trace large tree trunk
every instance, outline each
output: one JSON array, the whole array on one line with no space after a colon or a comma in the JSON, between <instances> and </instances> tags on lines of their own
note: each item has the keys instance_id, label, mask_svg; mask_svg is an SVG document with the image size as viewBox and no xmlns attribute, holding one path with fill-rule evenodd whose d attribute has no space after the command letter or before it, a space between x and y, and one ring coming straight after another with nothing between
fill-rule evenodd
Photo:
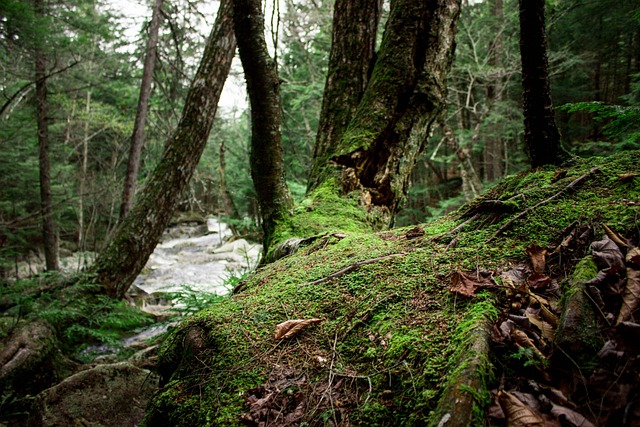
<instances>
[{"instance_id":1,"label":"large tree trunk","mask_svg":"<svg viewBox=\"0 0 640 427\"><path fill-rule=\"evenodd\" d=\"M563 161L564 153L560 145L560 137L555 122L552 106L548 70L548 61L546 51L545 9L545 0L519 0L520 16L520 46L522 66L522 76L525 130L525 142L528 149L532 168L550 164L558 165Z\"/></svg>"},{"instance_id":2,"label":"large tree trunk","mask_svg":"<svg viewBox=\"0 0 640 427\"><path fill-rule=\"evenodd\" d=\"M340 183L341 194L359 192L361 204L367 212L367 220L375 229L390 226L407 189L408 178L418 155L423 149L433 123L443 109L446 97L445 78L450 68L452 59L455 31L460 5L458 0L442 0L427 2L415 0L398 0L393 2L379 53L372 74L356 112L342 137L331 150L330 165L325 166L318 176L312 176L311 181L321 182L332 179Z\"/></svg>"},{"instance_id":3,"label":"large tree trunk","mask_svg":"<svg viewBox=\"0 0 640 427\"><path fill-rule=\"evenodd\" d=\"M145 135L144 130L148 112L148 107L152 84L156 58L162 4L164 0L155 0L150 25L146 53L145 57L137 112L134 124L126 173L120 212L120 221L122 220L131 207L136 187L136 182L138 177L140 161Z\"/></svg>"},{"instance_id":4,"label":"large tree trunk","mask_svg":"<svg viewBox=\"0 0 640 427\"><path fill-rule=\"evenodd\" d=\"M332 44L320 118L314 151L312 168L308 189L313 190L321 183L322 171L328 164L329 159L333 157L350 119L354 116L368 82L375 58L376 35L382 8L382 0L337 0L334 7Z\"/></svg>"},{"instance_id":5,"label":"large tree trunk","mask_svg":"<svg viewBox=\"0 0 640 427\"><path fill-rule=\"evenodd\" d=\"M279 88L280 84L274 60L269 56L264 35L264 17L262 13L260 0L234 0L234 21L240 56L243 66L251 107L251 127L252 131L250 160L252 177L258 197L262 219L264 249L265 254L270 246L277 223L290 215L292 202L284 177L284 164L280 130L281 122L281 104Z\"/></svg>"},{"instance_id":6,"label":"large tree trunk","mask_svg":"<svg viewBox=\"0 0 640 427\"><path fill-rule=\"evenodd\" d=\"M49 152L48 109L46 65L46 55L40 43L35 50L35 64L37 127L39 154L39 169L41 214L43 226L43 238L46 266L48 271L59 270L58 244L53 215L53 206L51 186L51 170ZM36 0L34 4L36 12L41 17L44 13L44 5L42 0Z\"/></svg>"},{"instance_id":7,"label":"large tree trunk","mask_svg":"<svg viewBox=\"0 0 640 427\"><path fill-rule=\"evenodd\" d=\"M176 130L167 142L164 154L157 167L131 209L117 229L114 236L97 260L94 269L99 282L104 285L109 295L120 298L124 294L146 263L172 216L181 193L190 179L198 163L207 141L216 111L221 91L228 74L236 46L233 30L230 0L223 0L220 5L216 22L207 42L202 60L190 88L180 122Z\"/></svg>"}]
</instances>

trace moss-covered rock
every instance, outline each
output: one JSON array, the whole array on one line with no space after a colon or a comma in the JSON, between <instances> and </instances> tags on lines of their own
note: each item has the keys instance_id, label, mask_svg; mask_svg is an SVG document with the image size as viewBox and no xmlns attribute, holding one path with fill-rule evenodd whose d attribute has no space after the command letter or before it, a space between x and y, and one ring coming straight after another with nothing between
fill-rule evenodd
<instances>
[{"instance_id":1,"label":"moss-covered rock","mask_svg":"<svg viewBox=\"0 0 640 427\"><path fill-rule=\"evenodd\" d=\"M483 422L483 406L488 402L487 385L491 380L491 363L487 353L487 318L494 318L500 292L470 300L449 292L450 275L456 271L498 270L526 260L525 247L533 242L543 247L557 247L567 226L580 219L598 230L603 222L630 238L637 238L638 204L627 202L640 199L640 179L621 180L619 174L640 173L637 151L611 157L584 160L563 171L545 169L508 178L475 202L497 201L512 207L502 210L473 210L473 206L420 227L422 231L399 229L377 234L346 226L339 237L327 233L294 254L258 269L247 281L241 291L224 302L187 319L169 337L159 355L163 387L154 400L146 425L256 425L268 421L270 425L439 425L476 425ZM275 340L274 327L287 319L323 319L290 339ZM301 207L300 225L289 227L287 238L317 233L303 217L323 208L312 203ZM572 268L577 259L551 259L554 267ZM466 408L453 408L465 395ZM337 204L349 210L349 198ZM341 231L339 221L332 230Z\"/></svg>"}]
</instances>

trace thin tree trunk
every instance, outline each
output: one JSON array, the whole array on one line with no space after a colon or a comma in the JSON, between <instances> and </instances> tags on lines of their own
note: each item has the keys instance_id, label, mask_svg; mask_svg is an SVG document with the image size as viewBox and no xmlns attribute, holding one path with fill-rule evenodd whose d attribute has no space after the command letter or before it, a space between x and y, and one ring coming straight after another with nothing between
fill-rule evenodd
<instances>
[{"instance_id":1,"label":"thin tree trunk","mask_svg":"<svg viewBox=\"0 0 640 427\"><path fill-rule=\"evenodd\" d=\"M521 51L525 133L525 142L528 149L532 168L550 164L561 164L564 158L564 153L560 145L560 136L556 126L552 107L548 69L548 62L546 50L545 9L545 0L519 0L520 14L520 51Z\"/></svg>"},{"instance_id":2,"label":"thin tree trunk","mask_svg":"<svg viewBox=\"0 0 640 427\"><path fill-rule=\"evenodd\" d=\"M53 216L53 206L51 184L51 170L49 152L48 109L46 65L46 55L40 44L35 50L35 68L37 115L37 127L39 154L40 201L43 226L43 239L46 265L47 271L59 270L58 247L58 241ZM35 0L34 4L37 14L41 16L44 14L44 5L42 0Z\"/></svg>"},{"instance_id":3,"label":"thin tree trunk","mask_svg":"<svg viewBox=\"0 0 640 427\"><path fill-rule=\"evenodd\" d=\"M323 170L327 167L330 158L336 155L336 149L351 119L355 114L369 80L375 57L376 36L382 8L382 0L337 0L334 7L332 44L320 118L318 127L308 188L312 190L320 184L324 176Z\"/></svg>"},{"instance_id":4,"label":"thin tree trunk","mask_svg":"<svg viewBox=\"0 0 640 427\"><path fill-rule=\"evenodd\" d=\"M217 108L218 101L235 52L236 44L233 32L231 0L221 0L217 18L206 45L202 60L189 90L180 122L176 130L167 142L163 156L148 182L115 232L114 236L105 249L100 253L93 270L99 282L105 287L108 294L114 297L121 298L143 268L169 222L182 192L192 176L205 147Z\"/></svg>"},{"instance_id":5,"label":"thin tree trunk","mask_svg":"<svg viewBox=\"0 0 640 427\"><path fill-rule=\"evenodd\" d=\"M284 177L284 162L281 141L281 103L279 89L280 84L274 60L269 56L264 35L264 17L262 13L260 0L234 0L233 17L240 56L243 66L251 108L251 127L252 131L250 160L252 177L258 198L262 219L264 253L266 254L271 242L277 223L291 214L292 202Z\"/></svg>"},{"instance_id":6,"label":"thin tree trunk","mask_svg":"<svg viewBox=\"0 0 640 427\"><path fill-rule=\"evenodd\" d=\"M220 195L222 199L223 203L223 207L224 215L235 219L239 218L239 214L232 197L227 187L226 182L226 172L225 149L225 144L223 139L220 143L219 156L219 168L220 190Z\"/></svg>"},{"instance_id":7,"label":"thin tree trunk","mask_svg":"<svg viewBox=\"0 0 640 427\"><path fill-rule=\"evenodd\" d=\"M132 136L126 175L120 211L120 221L124 217L131 207L136 188L136 182L138 177L141 155L145 137L144 129L148 113L148 107L152 84L157 52L158 37L163 0L155 0L152 14L152 18L149 27L149 32L138 105Z\"/></svg>"},{"instance_id":8,"label":"thin tree trunk","mask_svg":"<svg viewBox=\"0 0 640 427\"><path fill-rule=\"evenodd\" d=\"M501 178L503 174L503 156L502 149L503 143L501 134L500 123L497 122L492 125L492 130L491 135L487 138L484 153L485 179L488 181L494 181ZM502 54L503 48L503 40L502 35L504 22L503 13L503 0L493 0L492 9L495 22L495 29L496 35L490 53L489 63L496 71L500 72L503 68ZM502 78L497 78L488 85L487 92L488 108L495 109L502 101L502 95L504 82Z\"/></svg>"}]
</instances>

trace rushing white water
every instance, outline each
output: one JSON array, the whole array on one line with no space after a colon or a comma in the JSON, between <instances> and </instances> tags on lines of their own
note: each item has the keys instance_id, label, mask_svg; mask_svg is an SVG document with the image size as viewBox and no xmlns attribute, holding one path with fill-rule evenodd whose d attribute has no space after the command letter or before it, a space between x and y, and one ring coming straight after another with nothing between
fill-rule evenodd
<instances>
[{"instance_id":1,"label":"rushing white water","mask_svg":"<svg viewBox=\"0 0 640 427\"><path fill-rule=\"evenodd\" d=\"M230 275L239 275L256 265L260 251L260 245L251 243L241 239L225 243L232 235L228 226L214 218L209 218L206 225L179 225L168 230L150 258L145 267L132 286L131 292L137 294L153 294L171 292L178 292L185 289L215 293L220 295L231 291L223 284Z\"/></svg>"}]
</instances>

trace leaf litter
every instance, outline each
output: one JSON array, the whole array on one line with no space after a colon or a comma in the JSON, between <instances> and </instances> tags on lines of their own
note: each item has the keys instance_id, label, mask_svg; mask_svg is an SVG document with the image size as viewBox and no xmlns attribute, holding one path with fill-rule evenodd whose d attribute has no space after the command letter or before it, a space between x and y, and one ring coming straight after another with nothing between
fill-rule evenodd
<instances>
[{"instance_id":1,"label":"leaf litter","mask_svg":"<svg viewBox=\"0 0 640 427\"><path fill-rule=\"evenodd\" d=\"M577 222L563 232L561 243L555 248L546 249L534 244L526 248L531 265L519 265L502 272L455 272L450 278L450 291L462 297L474 298L478 289L499 289L504 310L494 329L491 340L502 371L498 389L492 391L493 400L488 410L490 425L513 427L545 427L640 426L640 271L640 249L604 224L604 238L590 243L591 255L598 269L597 275L584 283L583 291L590 308L599 338L604 343L588 365L581 366L576 362L581 356L557 345L556 334L563 325L561 319L576 314L566 312L574 306L564 301L564 315L560 309L561 305L558 281L544 272L552 270L547 264L549 257L579 257L579 248L588 245L589 228ZM569 366L563 365L562 361L570 360Z\"/></svg>"}]
</instances>

